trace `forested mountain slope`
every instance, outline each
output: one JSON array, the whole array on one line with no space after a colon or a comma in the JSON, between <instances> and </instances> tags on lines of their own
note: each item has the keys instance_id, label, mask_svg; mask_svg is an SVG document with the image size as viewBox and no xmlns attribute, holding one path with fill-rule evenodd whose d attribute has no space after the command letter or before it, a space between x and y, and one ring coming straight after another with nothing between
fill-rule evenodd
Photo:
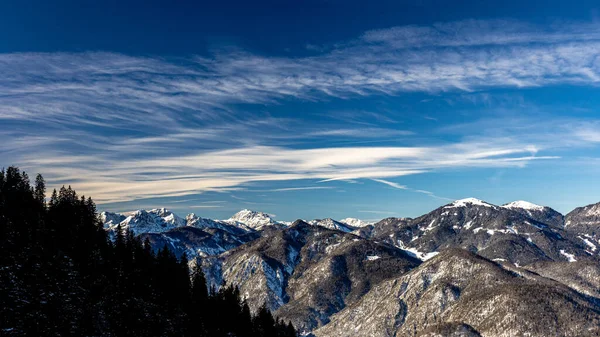
<instances>
[{"instance_id":1,"label":"forested mountain slope","mask_svg":"<svg viewBox=\"0 0 600 337\"><path fill-rule=\"evenodd\" d=\"M274 319L267 307L259 307L253 316L247 304L243 302L236 287L222 286L219 291L209 291L202 270L196 267L191 274L185 253L179 260L166 246L155 253L147 240L144 244L130 231L124 231L118 223L113 240L109 240L92 199L78 196L70 187L54 191L49 201L45 202L45 184L42 176L38 175L32 188L28 175L13 166L0 173L0 335L5 336L238 336L284 337L296 335L293 326ZM177 222L174 215L163 214Z\"/></svg>"}]
</instances>

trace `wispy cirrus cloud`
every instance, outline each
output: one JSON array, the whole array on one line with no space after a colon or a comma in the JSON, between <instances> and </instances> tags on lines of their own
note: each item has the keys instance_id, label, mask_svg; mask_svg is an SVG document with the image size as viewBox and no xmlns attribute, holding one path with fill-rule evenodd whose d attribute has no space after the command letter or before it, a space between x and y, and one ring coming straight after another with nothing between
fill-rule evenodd
<instances>
[{"instance_id":1,"label":"wispy cirrus cloud","mask_svg":"<svg viewBox=\"0 0 600 337\"><path fill-rule=\"evenodd\" d=\"M548 44L575 41L584 41L600 39L600 34L597 23L556 22L547 26L541 26L521 21L506 19L478 20L472 19L460 21L436 23L428 26L413 25L368 31L361 36L361 40L376 43L383 43L391 45L398 49L426 47L459 47L539 43Z\"/></svg>"},{"instance_id":2,"label":"wispy cirrus cloud","mask_svg":"<svg viewBox=\"0 0 600 337\"><path fill-rule=\"evenodd\" d=\"M202 152L189 155L132 159L115 161L106 159L101 156L55 156L47 157L31 156L22 159L23 167L44 167L44 173L54 182L77 183L78 187L102 202L125 201L159 196L180 196L210 191L233 191L248 183L266 181L302 180L307 179L327 181L362 179L381 179L404 176L448 168L487 167L522 167L532 160L551 159L544 156L536 156L533 147L505 144L464 143L435 147L369 147L298 149L260 146Z\"/></svg>"},{"instance_id":3,"label":"wispy cirrus cloud","mask_svg":"<svg viewBox=\"0 0 600 337\"><path fill-rule=\"evenodd\" d=\"M537 154L540 149L550 148L552 144L534 137L487 136L424 140L414 131L400 126L393 118L373 112L368 115L379 123L367 123L359 116L347 114L342 122L316 126L309 123L300 123L302 118L284 116L248 109L247 105L276 106L290 99L309 102L415 92L436 93L568 84L596 86L600 77L600 25L593 23L570 23L543 27L507 20L484 21L470 20L426 26L407 26L367 32L353 40L318 49L314 56L290 58L258 55L235 49L219 50L209 55L177 58L131 56L105 52L0 54L0 123L11 126L0 130L2 165L18 164L28 169L43 171L53 184L72 182L102 202L116 202L158 196L179 196L209 191L234 191L251 182L313 179L321 181L348 181L370 179L398 188L404 186L385 179L447 169L481 167L522 167L535 160L557 157ZM402 139L416 137L411 145L375 146L341 146L332 142L339 139L355 141L367 138ZM598 139L593 129L578 127L578 139L594 142ZM325 139L327 143L311 144L313 139Z\"/></svg>"},{"instance_id":4,"label":"wispy cirrus cloud","mask_svg":"<svg viewBox=\"0 0 600 337\"><path fill-rule=\"evenodd\" d=\"M235 103L274 103L285 97L316 100L324 96L348 97L375 93L392 94L404 91L421 91L474 90L493 87L531 87L563 83L580 84L596 84L599 79L600 25L593 23L558 24L546 27L505 20L483 21L470 20L426 26L399 27L367 32L356 40L341 43L327 52L304 58L266 57L238 50L218 51L210 57L167 58L155 57L136 57L112 53L25 53L0 55L0 98L3 107L0 118L6 120L29 118L52 125L86 125L103 127L131 129L130 124L141 125L162 129L240 118L231 105Z\"/></svg>"},{"instance_id":5,"label":"wispy cirrus cloud","mask_svg":"<svg viewBox=\"0 0 600 337\"><path fill-rule=\"evenodd\" d=\"M574 133L576 137L585 142L598 143L600 142L600 122L589 122L587 123L579 124L578 127L574 127Z\"/></svg>"}]
</instances>

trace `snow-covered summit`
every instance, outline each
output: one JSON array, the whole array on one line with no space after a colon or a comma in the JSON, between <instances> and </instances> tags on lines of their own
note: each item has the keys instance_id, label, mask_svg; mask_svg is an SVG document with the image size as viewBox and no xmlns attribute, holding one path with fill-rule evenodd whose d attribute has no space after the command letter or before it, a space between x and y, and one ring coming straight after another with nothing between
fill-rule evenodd
<instances>
[{"instance_id":1,"label":"snow-covered summit","mask_svg":"<svg viewBox=\"0 0 600 337\"><path fill-rule=\"evenodd\" d=\"M248 228L256 230L260 230L267 226L281 224L274 220L272 216L266 213L262 212L253 211L248 209L244 209L235 214L230 218L224 221L230 224L242 224Z\"/></svg>"},{"instance_id":2,"label":"snow-covered summit","mask_svg":"<svg viewBox=\"0 0 600 337\"><path fill-rule=\"evenodd\" d=\"M503 205L502 208L510 210L521 214L540 222L551 226L557 228L564 228L564 216L560 213L553 209L547 206L543 206L535 204L525 201L519 200Z\"/></svg>"},{"instance_id":3,"label":"snow-covered summit","mask_svg":"<svg viewBox=\"0 0 600 337\"><path fill-rule=\"evenodd\" d=\"M374 224L373 222L368 222L355 218L346 218L338 221L342 223L343 223L355 228L360 228L368 226Z\"/></svg>"},{"instance_id":4,"label":"snow-covered summit","mask_svg":"<svg viewBox=\"0 0 600 337\"><path fill-rule=\"evenodd\" d=\"M153 212L163 219L166 222L170 224L178 227L187 225L186 224L186 220L178 216L174 213L170 211L165 208L162 208L158 209L154 209L149 212Z\"/></svg>"},{"instance_id":5,"label":"snow-covered summit","mask_svg":"<svg viewBox=\"0 0 600 337\"><path fill-rule=\"evenodd\" d=\"M514 201L509 203L502 206L503 208L514 209L521 209L531 211L542 211L546 208L545 207L525 201L520 200L518 201Z\"/></svg>"},{"instance_id":6,"label":"snow-covered summit","mask_svg":"<svg viewBox=\"0 0 600 337\"><path fill-rule=\"evenodd\" d=\"M104 225L105 228L109 228L117 225L127 218L123 215L118 213L108 212L105 211L100 213L100 219Z\"/></svg>"},{"instance_id":7,"label":"snow-covered summit","mask_svg":"<svg viewBox=\"0 0 600 337\"><path fill-rule=\"evenodd\" d=\"M494 208L496 207L495 205L485 202L485 201L474 198L467 198L463 199L457 200L450 204L444 207L445 208L452 208L473 206L482 206Z\"/></svg>"}]
</instances>

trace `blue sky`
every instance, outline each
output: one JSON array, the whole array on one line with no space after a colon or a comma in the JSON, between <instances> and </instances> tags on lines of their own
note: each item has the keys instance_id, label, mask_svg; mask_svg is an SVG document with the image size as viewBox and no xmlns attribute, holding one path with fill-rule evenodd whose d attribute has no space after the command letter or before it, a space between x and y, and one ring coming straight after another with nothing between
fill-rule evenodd
<instances>
[{"instance_id":1,"label":"blue sky","mask_svg":"<svg viewBox=\"0 0 600 337\"><path fill-rule=\"evenodd\" d=\"M0 166L17 165L31 173L42 172L52 188L67 183L98 201L100 210L125 211L142 208L167 207L182 215L191 212L207 217L225 218L242 208L265 211L282 220L320 217L378 219L390 216L417 216L457 198L475 197L499 204L523 199L567 212L575 207L600 201L600 87L600 13L593 2L504 2L495 6L488 2L416 1L347 2L315 1L294 2L279 1L203 3L39 1L0 3L0 154Z\"/></svg>"}]
</instances>

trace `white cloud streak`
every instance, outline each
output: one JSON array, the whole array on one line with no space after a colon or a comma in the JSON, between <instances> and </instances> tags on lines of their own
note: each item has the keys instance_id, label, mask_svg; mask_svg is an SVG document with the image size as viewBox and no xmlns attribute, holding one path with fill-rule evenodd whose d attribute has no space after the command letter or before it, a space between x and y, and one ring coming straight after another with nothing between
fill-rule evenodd
<instances>
[{"instance_id":1,"label":"white cloud streak","mask_svg":"<svg viewBox=\"0 0 600 337\"><path fill-rule=\"evenodd\" d=\"M406 190L407 188L406 186L393 182L382 179L371 179L374 181L390 186L394 188L399 189Z\"/></svg>"},{"instance_id":2,"label":"white cloud streak","mask_svg":"<svg viewBox=\"0 0 600 337\"><path fill-rule=\"evenodd\" d=\"M424 190L410 188L404 185L401 185L397 183L382 179L370 179L372 180L392 187L398 189L402 190L406 190L418 193L424 194L428 196L436 199L445 200L455 200L453 199L448 198L444 197L441 197L432 192Z\"/></svg>"}]
</instances>

